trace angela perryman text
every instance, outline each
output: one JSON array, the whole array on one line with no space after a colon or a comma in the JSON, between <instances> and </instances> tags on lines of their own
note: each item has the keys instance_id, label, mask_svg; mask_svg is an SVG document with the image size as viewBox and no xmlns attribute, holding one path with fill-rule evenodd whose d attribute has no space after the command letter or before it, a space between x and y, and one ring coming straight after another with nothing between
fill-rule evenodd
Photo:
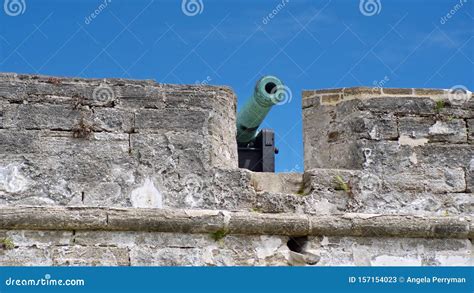
<instances>
[{"instance_id":1,"label":"angela perryman text","mask_svg":"<svg viewBox=\"0 0 474 293\"><path fill-rule=\"evenodd\" d=\"M413 283L417 284L428 283L451 284L461 284L466 283L466 278L462 277L442 277L436 276L428 277L424 276L426 277L407 277L406 279L406 283Z\"/></svg>"},{"instance_id":2,"label":"angela perryman text","mask_svg":"<svg viewBox=\"0 0 474 293\"><path fill-rule=\"evenodd\" d=\"M348 279L348 283L403 283L424 284L432 283L443 284L463 284L467 282L466 278L462 277L444 277L436 276L426 277L428 276L420 277L415 277L407 276L409 277L399 276L351 276Z\"/></svg>"}]
</instances>

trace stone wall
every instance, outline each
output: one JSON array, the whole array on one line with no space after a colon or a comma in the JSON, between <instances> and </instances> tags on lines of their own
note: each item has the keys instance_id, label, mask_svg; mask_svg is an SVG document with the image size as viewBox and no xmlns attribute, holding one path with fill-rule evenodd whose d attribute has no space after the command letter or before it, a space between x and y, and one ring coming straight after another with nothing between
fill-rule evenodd
<instances>
[{"instance_id":1,"label":"stone wall","mask_svg":"<svg viewBox=\"0 0 474 293\"><path fill-rule=\"evenodd\" d=\"M363 214L321 215L245 212L236 212L208 210L114 209L107 208L21 207L5 207L0 212L0 236L12 242L14 249L0 250L0 261L6 265L459 265L473 265L471 239L474 235L474 227L469 217L431 217Z\"/></svg>"},{"instance_id":2,"label":"stone wall","mask_svg":"<svg viewBox=\"0 0 474 293\"><path fill-rule=\"evenodd\" d=\"M352 198L345 204L343 199L327 198L332 208L336 204L347 206L356 211L375 212L429 214L473 214L474 148L472 133L472 120L474 116L474 100L469 92L464 96L457 96L445 90L412 89L346 88L340 89L307 91L303 93L304 141L305 170L313 177L330 176L339 176L350 186ZM312 188L321 188L320 183Z\"/></svg>"},{"instance_id":3,"label":"stone wall","mask_svg":"<svg viewBox=\"0 0 474 293\"><path fill-rule=\"evenodd\" d=\"M168 207L193 206L196 199L190 197L183 201L180 197L188 189L216 189L222 177L230 176L226 170L238 168L235 141L235 114L236 100L232 91L225 87L164 85L149 81L135 81L116 79L99 80L73 79L7 74L1 74L0 79L0 204L116 206L131 207ZM218 192L225 193L224 183L220 183L222 187Z\"/></svg>"},{"instance_id":4,"label":"stone wall","mask_svg":"<svg viewBox=\"0 0 474 293\"><path fill-rule=\"evenodd\" d=\"M472 245L468 239L448 239L400 238L348 237L309 237L305 247L310 256L290 251L287 245L289 238L282 236L250 235L229 235L217 241L207 234L160 233L138 232L107 232L87 231L74 233L70 231L45 231L17 230L15 231L0 231L0 236L9 236L16 245L15 249L0 251L1 264L12 266L32 265L39 266L82 266L86 265L117 266L268 266L295 265L346 266L360 265L367 266L401 265L412 266L433 266L472 266Z\"/></svg>"},{"instance_id":5,"label":"stone wall","mask_svg":"<svg viewBox=\"0 0 474 293\"><path fill-rule=\"evenodd\" d=\"M235 141L236 97L228 87L159 84L154 82L117 79L85 79L9 74L0 74L0 265L472 265L473 161L474 99L461 101L440 90L359 88L307 91L303 92L305 174L256 173L237 168L237 147Z\"/></svg>"}]
</instances>

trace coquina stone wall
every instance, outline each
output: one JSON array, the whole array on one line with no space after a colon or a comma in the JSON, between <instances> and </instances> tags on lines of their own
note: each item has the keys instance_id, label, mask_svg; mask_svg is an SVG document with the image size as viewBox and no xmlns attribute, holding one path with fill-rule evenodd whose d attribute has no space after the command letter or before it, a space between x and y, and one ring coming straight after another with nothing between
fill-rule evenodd
<instances>
[{"instance_id":1,"label":"coquina stone wall","mask_svg":"<svg viewBox=\"0 0 474 293\"><path fill-rule=\"evenodd\" d=\"M284 174L256 173L237 168L237 149L235 141L236 98L230 88L204 85L167 85L154 82L117 79L85 79L9 74L0 74L0 265L472 265L473 162L474 154L473 133L474 99L458 100L441 90L352 88L303 92L305 172Z\"/></svg>"},{"instance_id":2,"label":"coquina stone wall","mask_svg":"<svg viewBox=\"0 0 474 293\"><path fill-rule=\"evenodd\" d=\"M307 91L303 92L304 142L305 168L310 176L330 176L337 172L348 185L351 196L346 203L342 198L323 197L322 202L328 200L330 209L338 209L339 205L349 206L352 210L367 212L428 214L448 215L473 214L474 162L474 139L473 135L474 101L471 97L472 93L456 94L446 90L411 89L350 88L340 89Z\"/></svg>"}]
</instances>

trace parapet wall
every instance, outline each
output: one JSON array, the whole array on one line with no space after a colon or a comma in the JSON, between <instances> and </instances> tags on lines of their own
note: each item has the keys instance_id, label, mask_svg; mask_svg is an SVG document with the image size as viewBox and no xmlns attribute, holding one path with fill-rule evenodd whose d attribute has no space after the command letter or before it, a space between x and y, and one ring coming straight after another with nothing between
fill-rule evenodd
<instances>
[{"instance_id":1,"label":"parapet wall","mask_svg":"<svg viewBox=\"0 0 474 293\"><path fill-rule=\"evenodd\" d=\"M227 87L174 85L119 79L82 79L10 74L0 74L0 265L472 265L473 209L473 99L459 104L440 90L352 88L303 92L305 173L256 173L237 168L237 147L235 139L236 96Z\"/></svg>"},{"instance_id":2,"label":"parapet wall","mask_svg":"<svg viewBox=\"0 0 474 293\"><path fill-rule=\"evenodd\" d=\"M186 188L204 188L201 178L215 178L216 170L237 169L237 151L235 143L235 116L236 100L232 91L225 87L164 85L149 81L135 81L116 79L72 79L10 74L1 74L0 79L0 204L113 206L130 207L192 207L192 197L186 202L177 195Z\"/></svg>"},{"instance_id":3,"label":"parapet wall","mask_svg":"<svg viewBox=\"0 0 474 293\"><path fill-rule=\"evenodd\" d=\"M474 138L472 133L474 122L474 100L469 92L463 95L455 95L446 90L416 89L345 88L339 89L303 91L304 143L305 170L318 176L325 169L337 169L346 182L352 184L354 198L352 205L356 211L371 211L449 214L472 214L473 209L474 163Z\"/></svg>"}]
</instances>

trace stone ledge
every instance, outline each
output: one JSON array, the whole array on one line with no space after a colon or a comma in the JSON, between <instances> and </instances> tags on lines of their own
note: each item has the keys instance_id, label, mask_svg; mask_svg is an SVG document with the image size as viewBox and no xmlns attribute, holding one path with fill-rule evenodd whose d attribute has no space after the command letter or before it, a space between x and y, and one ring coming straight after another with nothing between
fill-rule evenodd
<instances>
[{"instance_id":1,"label":"stone ledge","mask_svg":"<svg viewBox=\"0 0 474 293\"><path fill-rule=\"evenodd\" d=\"M142 79L108 78L87 78L64 76L55 76L36 74L21 74L10 72L0 72L0 82L33 82L43 84L50 84L58 86L82 83L85 84L96 84L107 83L111 85L122 86L126 85L149 86L155 86L160 87L164 86L177 88L180 89L188 89L192 90L193 88L208 89L223 90L233 94L233 90L230 86L222 85L196 84L176 84L162 83L158 82L153 79Z\"/></svg>"},{"instance_id":2,"label":"stone ledge","mask_svg":"<svg viewBox=\"0 0 474 293\"><path fill-rule=\"evenodd\" d=\"M405 215L360 214L351 213L336 215L326 215L316 216L289 214L265 214L253 212L234 212L214 210L173 210L153 209L73 207L32 207L28 206L16 207L3 206L0 210L0 229L15 230L88 230L117 231L143 231L166 232L195 233L214 233L270 235L279 235L300 236L304 235L317 236L397 237L410 238L457 238L461 239L474 238L474 228L471 217L432 217Z\"/></svg>"},{"instance_id":3,"label":"stone ledge","mask_svg":"<svg viewBox=\"0 0 474 293\"><path fill-rule=\"evenodd\" d=\"M340 102L354 100L365 100L373 98L388 97L419 98L429 98L435 101L441 100L445 101L449 99L450 89L435 89L413 88L391 88L369 87L350 87L346 88L321 89L317 90L303 90L302 94L303 100L303 108L317 104L333 106L339 104ZM470 96L474 96L472 92Z\"/></svg>"}]
</instances>

